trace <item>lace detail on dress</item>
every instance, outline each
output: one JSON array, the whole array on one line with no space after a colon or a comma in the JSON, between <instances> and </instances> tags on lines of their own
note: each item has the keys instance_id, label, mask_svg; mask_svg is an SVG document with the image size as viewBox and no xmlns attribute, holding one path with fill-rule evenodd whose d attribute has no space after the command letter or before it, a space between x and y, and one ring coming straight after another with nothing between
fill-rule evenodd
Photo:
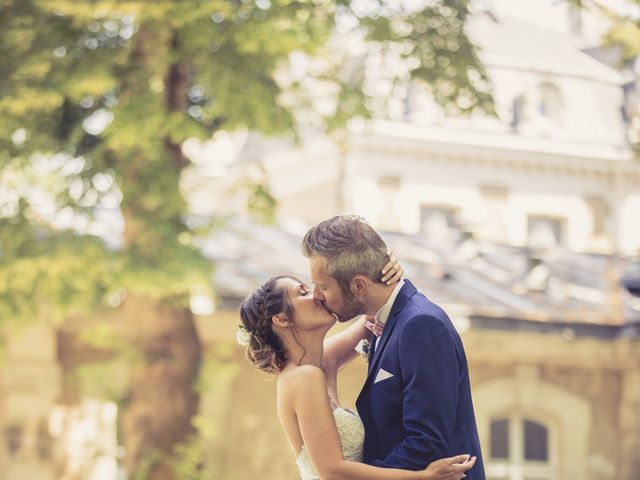
<instances>
[{"instance_id":1,"label":"lace detail on dress","mask_svg":"<svg viewBox=\"0 0 640 480\"><path fill-rule=\"evenodd\" d=\"M364 427L360 418L356 413L338 406L333 412L342 447L343 456L345 460L360 462L362 461L362 455L364 439ZM300 472L301 480L319 480L320 478L316 472L304 444L302 449L296 460L296 463Z\"/></svg>"}]
</instances>

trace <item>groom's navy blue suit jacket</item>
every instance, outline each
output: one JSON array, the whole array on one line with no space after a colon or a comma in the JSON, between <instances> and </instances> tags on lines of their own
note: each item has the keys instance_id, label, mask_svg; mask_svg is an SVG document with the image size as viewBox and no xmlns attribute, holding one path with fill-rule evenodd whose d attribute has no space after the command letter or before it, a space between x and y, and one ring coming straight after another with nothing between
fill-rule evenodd
<instances>
[{"instance_id":1,"label":"groom's navy blue suit jacket","mask_svg":"<svg viewBox=\"0 0 640 480\"><path fill-rule=\"evenodd\" d=\"M364 462L376 466L420 470L436 459L467 453L478 458L475 465L467 474L467 480L484 480L485 476L471 396L467 362L461 339L444 311L416 290L411 282L405 281L393 305L381 336L375 341L375 349L369 360L368 376L357 401L357 409L365 425Z\"/></svg>"}]
</instances>

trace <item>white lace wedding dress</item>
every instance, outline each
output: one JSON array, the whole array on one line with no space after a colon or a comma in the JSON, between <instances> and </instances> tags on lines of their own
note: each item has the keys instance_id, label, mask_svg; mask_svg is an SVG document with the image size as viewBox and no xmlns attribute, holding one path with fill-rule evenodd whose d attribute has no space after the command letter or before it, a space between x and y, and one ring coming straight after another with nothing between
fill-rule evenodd
<instances>
[{"instance_id":1,"label":"white lace wedding dress","mask_svg":"<svg viewBox=\"0 0 640 480\"><path fill-rule=\"evenodd\" d=\"M362 455L364 439L364 427L360 418L357 414L341 407L337 407L333 412L342 446L343 456L345 460L360 462L362 461ZM320 478L316 472L305 446L304 445L296 460L296 463L300 472L301 480L319 480Z\"/></svg>"}]
</instances>

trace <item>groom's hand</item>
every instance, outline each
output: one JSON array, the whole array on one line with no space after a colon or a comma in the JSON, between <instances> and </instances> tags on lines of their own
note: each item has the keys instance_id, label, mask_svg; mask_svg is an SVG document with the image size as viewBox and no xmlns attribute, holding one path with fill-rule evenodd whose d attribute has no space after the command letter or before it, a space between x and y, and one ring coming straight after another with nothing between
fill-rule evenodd
<instances>
[{"instance_id":1,"label":"groom's hand","mask_svg":"<svg viewBox=\"0 0 640 480\"><path fill-rule=\"evenodd\" d=\"M433 462L423 471L424 476L420 477L426 480L460 480L466 476L465 472L472 468L476 461L476 457L471 457L467 454L453 457L444 458Z\"/></svg>"}]
</instances>

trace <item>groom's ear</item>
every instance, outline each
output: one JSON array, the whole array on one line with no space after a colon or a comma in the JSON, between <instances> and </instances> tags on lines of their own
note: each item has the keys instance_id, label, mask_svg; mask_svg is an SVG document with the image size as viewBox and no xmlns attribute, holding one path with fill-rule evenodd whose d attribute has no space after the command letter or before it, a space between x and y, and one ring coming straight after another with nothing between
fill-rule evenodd
<instances>
[{"instance_id":1,"label":"groom's ear","mask_svg":"<svg viewBox=\"0 0 640 480\"><path fill-rule=\"evenodd\" d=\"M350 288L351 292L354 296L359 297L363 296L367 291L369 284L369 279L365 275L359 274L352 278L350 284Z\"/></svg>"}]
</instances>

